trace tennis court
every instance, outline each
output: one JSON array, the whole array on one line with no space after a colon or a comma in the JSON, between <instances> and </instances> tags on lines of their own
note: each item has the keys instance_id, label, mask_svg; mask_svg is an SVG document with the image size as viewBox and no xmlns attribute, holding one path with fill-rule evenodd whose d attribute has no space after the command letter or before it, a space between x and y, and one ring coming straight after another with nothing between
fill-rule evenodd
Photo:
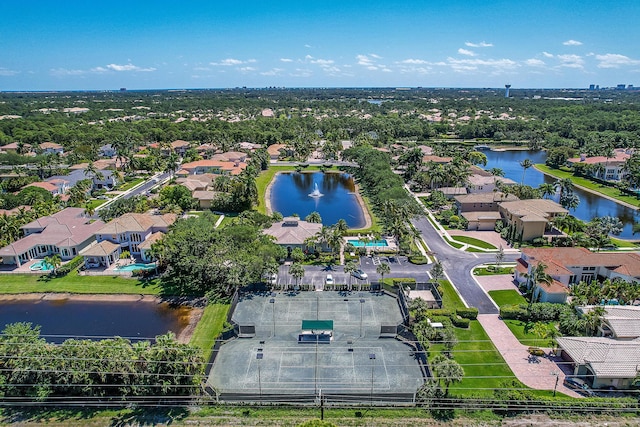
<instances>
[{"instance_id":1,"label":"tennis court","mask_svg":"<svg viewBox=\"0 0 640 427\"><path fill-rule=\"evenodd\" d=\"M232 400L234 395L241 399L273 397L273 401L285 396L289 401L323 395L359 396L363 401L370 399L374 401L394 396L402 396L410 399L423 381L422 371L412 348L393 338L381 338L381 326L397 326L403 321L396 299L383 293L355 292L302 292L304 293L246 295L239 301L232 319L247 331L255 327L255 337L235 339L221 346L207 382L222 396ZM331 341L326 343L314 340L319 331L310 331L311 339L299 344L303 320L332 320Z\"/></svg>"}]
</instances>

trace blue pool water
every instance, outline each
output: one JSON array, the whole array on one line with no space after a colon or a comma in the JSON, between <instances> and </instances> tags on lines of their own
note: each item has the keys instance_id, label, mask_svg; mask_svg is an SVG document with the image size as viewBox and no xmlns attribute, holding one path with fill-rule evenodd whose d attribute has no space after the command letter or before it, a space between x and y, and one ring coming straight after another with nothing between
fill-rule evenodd
<instances>
[{"instance_id":1,"label":"blue pool water","mask_svg":"<svg viewBox=\"0 0 640 427\"><path fill-rule=\"evenodd\" d=\"M126 266L118 267L117 270L124 271L145 270L155 269L156 265L155 263L143 264L145 263L135 263Z\"/></svg>"},{"instance_id":2,"label":"blue pool water","mask_svg":"<svg viewBox=\"0 0 640 427\"><path fill-rule=\"evenodd\" d=\"M384 247L388 246L388 242L385 240L379 240L364 242L366 241L354 240L347 240L347 242L351 244L355 247L365 247L363 246L371 247L375 246L379 247L384 246Z\"/></svg>"},{"instance_id":3,"label":"blue pool water","mask_svg":"<svg viewBox=\"0 0 640 427\"><path fill-rule=\"evenodd\" d=\"M35 263L28 268L33 271L48 271L53 269L54 268L43 260L40 260Z\"/></svg>"}]
</instances>

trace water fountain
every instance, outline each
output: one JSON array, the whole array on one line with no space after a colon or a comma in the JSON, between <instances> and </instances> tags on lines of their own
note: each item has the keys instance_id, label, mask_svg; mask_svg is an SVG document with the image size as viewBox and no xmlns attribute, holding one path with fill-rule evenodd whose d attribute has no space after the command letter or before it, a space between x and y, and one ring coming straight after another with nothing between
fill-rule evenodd
<instances>
[{"instance_id":1,"label":"water fountain","mask_svg":"<svg viewBox=\"0 0 640 427\"><path fill-rule=\"evenodd\" d=\"M323 194L319 191L317 183L314 183L314 188L313 192L309 194L309 196L314 198L318 198L323 196Z\"/></svg>"}]
</instances>

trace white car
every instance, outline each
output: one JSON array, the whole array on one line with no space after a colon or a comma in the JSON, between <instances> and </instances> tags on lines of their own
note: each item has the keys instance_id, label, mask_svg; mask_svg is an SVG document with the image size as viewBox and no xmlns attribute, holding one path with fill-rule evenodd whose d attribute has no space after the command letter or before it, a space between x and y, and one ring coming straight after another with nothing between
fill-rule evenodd
<instances>
[{"instance_id":1,"label":"white car","mask_svg":"<svg viewBox=\"0 0 640 427\"><path fill-rule=\"evenodd\" d=\"M363 270L359 269L356 270L351 273L351 274L358 279L363 280L367 280L368 276Z\"/></svg>"},{"instance_id":2,"label":"white car","mask_svg":"<svg viewBox=\"0 0 640 427\"><path fill-rule=\"evenodd\" d=\"M326 277L325 283L328 285L332 285L334 284L334 280L331 274L328 274Z\"/></svg>"}]
</instances>

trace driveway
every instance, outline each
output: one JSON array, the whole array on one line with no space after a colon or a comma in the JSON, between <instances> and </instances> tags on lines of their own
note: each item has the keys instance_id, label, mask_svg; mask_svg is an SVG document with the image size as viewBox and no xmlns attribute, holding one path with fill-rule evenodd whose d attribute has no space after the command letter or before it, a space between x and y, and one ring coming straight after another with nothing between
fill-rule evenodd
<instances>
[{"instance_id":1,"label":"driveway","mask_svg":"<svg viewBox=\"0 0 640 427\"><path fill-rule=\"evenodd\" d=\"M530 388L542 390L554 390L557 373L558 379L557 391L572 397L583 397L577 393L563 385L565 374L562 368L563 361L557 357L537 357L534 361L529 359L528 347L520 343L497 314L479 314L478 320L518 380ZM550 349L544 349L547 353Z\"/></svg>"}]
</instances>

